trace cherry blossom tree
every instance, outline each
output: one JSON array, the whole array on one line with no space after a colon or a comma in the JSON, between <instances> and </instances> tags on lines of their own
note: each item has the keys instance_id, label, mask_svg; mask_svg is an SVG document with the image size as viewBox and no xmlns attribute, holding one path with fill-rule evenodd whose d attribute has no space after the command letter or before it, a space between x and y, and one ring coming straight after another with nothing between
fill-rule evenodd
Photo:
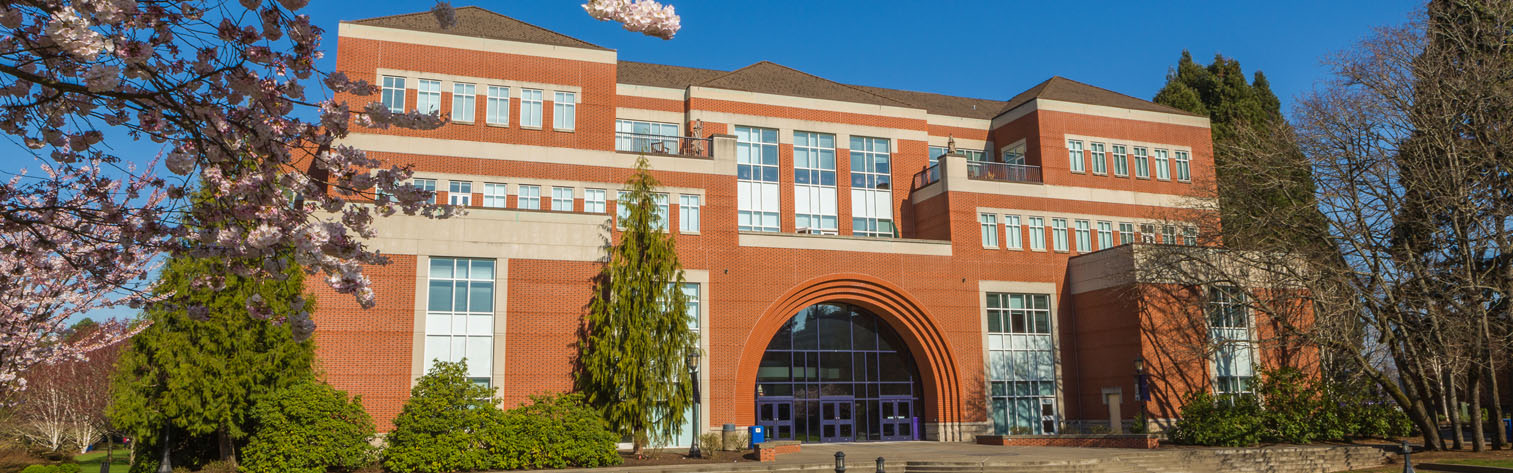
<instances>
[{"instance_id":1,"label":"cherry blossom tree","mask_svg":"<svg viewBox=\"0 0 1513 473\"><path fill-rule=\"evenodd\" d=\"M671 39L681 27L680 18L672 5L664 5L654 0L592 0L582 6L590 16L603 21L613 21L622 23L625 29L664 39Z\"/></svg>"}]
</instances>

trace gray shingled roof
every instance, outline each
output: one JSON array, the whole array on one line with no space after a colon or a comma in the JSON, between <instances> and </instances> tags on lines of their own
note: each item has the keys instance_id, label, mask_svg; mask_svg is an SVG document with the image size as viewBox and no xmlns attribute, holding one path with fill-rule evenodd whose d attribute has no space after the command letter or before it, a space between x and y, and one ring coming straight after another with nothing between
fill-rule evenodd
<instances>
[{"instance_id":1,"label":"gray shingled roof","mask_svg":"<svg viewBox=\"0 0 1513 473\"><path fill-rule=\"evenodd\" d=\"M931 114L969 118L990 119L999 114L1006 102L996 100L960 97L933 93L890 89L866 86L853 85L858 88L924 109Z\"/></svg>"},{"instance_id":2,"label":"gray shingled roof","mask_svg":"<svg viewBox=\"0 0 1513 473\"><path fill-rule=\"evenodd\" d=\"M695 84L710 80L729 73L726 71L626 61L618 61L617 70L617 83L683 89Z\"/></svg>"},{"instance_id":3,"label":"gray shingled roof","mask_svg":"<svg viewBox=\"0 0 1513 473\"><path fill-rule=\"evenodd\" d=\"M902 107L912 107L913 105L847 85L842 84L768 61L761 61L729 73L695 84L704 87L849 102Z\"/></svg>"},{"instance_id":4,"label":"gray shingled roof","mask_svg":"<svg viewBox=\"0 0 1513 473\"><path fill-rule=\"evenodd\" d=\"M456 24L450 28L443 29L430 11L357 20L348 23L390 28L493 39L598 50L608 49L475 6L455 8Z\"/></svg>"},{"instance_id":5,"label":"gray shingled roof","mask_svg":"<svg viewBox=\"0 0 1513 473\"><path fill-rule=\"evenodd\" d=\"M994 116L1007 112L1037 98L1087 104L1156 112L1195 116L1201 116L1187 111L1159 104L1057 76L1053 77L1011 98Z\"/></svg>"}]
</instances>

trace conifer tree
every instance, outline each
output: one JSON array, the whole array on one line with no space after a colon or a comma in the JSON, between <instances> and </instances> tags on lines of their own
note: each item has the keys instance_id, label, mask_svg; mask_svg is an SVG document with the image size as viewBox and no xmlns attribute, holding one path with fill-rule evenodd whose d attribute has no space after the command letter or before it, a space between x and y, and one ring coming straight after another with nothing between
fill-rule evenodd
<instances>
[{"instance_id":1,"label":"conifer tree","mask_svg":"<svg viewBox=\"0 0 1513 473\"><path fill-rule=\"evenodd\" d=\"M577 379L578 387L621 435L632 436L636 454L648 443L667 443L673 429L683 424L686 407L691 406L693 390L684 359L689 349L696 349L696 338L689 328L685 312L686 299L679 287L684 281L672 234L665 230L668 224L659 214L654 190L658 183L649 171L647 161L642 156L627 184L627 193L616 204L628 206L616 224L624 230L609 248L608 260L598 278L579 349Z\"/></svg>"}]
</instances>

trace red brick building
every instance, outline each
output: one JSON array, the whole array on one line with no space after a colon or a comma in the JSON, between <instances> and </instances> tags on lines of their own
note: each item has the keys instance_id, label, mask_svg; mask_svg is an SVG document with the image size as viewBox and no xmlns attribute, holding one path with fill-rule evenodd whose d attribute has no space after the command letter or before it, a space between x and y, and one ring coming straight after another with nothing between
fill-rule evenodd
<instances>
[{"instance_id":1,"label":"red brick building","mask_svg":"<svg viewBox=\"0 0 1513 473\"><path fill-rule=\"evenodd\" d=\"M400 217L381 219L375 244L394 264L370 269L379 303L369 311L319 288L319 366L334 385L360 395L384 431L429 361L468 358L473 377L496 388L508 407L538 392L571 390L575 339L615 217L617 195L638 157L646 156L666 195L664 214L687 272L690 315L701 337L704 427L766 425L772 437L817 441L908 439L968 440L983 433L1055 433L1084 421L1108 421L1112 398L1126 420L1136 415L1133 359L1156 358L1137 331L1144 312L1128 301L1130 249L1139 242L1192 243L1195 229L1163 218L1212 180L1213 164L1208 119L1057 76L1003 101L842 84L766 61L731 71L629 62L607 49L478 8L461 8L456 26L442 31L428 12L341 23L337 69L382 86L381 101L394 110L436 111L452 122L434 131L356 129L346 142L390 162L414 163L416 183L437 190L440 200L469 207L468 215L446 220ZM1243 386L1252 354L1179 368L1219 386Z\"/></svg>"}]
</instances>

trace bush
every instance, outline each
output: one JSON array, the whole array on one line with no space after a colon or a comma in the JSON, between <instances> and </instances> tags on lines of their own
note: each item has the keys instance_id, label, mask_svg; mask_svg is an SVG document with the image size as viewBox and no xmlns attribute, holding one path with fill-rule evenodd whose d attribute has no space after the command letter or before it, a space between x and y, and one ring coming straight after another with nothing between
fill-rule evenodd
<instances>
[{"instance_id":1,"label":"bush","mask_svg":"<svg viewBox=\"0 0 1513 473\"><path fill-rule=\"evenodd\" d=\"M720 432L710 432L700 435L699 442L700 458L714 458L717 454L723 450L723 438Z\"/></svg>"},{"instance_id":2,"label":"bush","mask_svg":"<svg viewBox=\"0 0 1513 473\"><path fill-rule=\"evenodd\" d=\"M1205 392L1199 392L1189 397L1182 409L1181 419L1177 421L1169 437L1175 442L1182 444L1237 447L1254 445L1260 442L1262 437L1262 409L1252 396L1217 397Z\"/></svg>"},{"instance_id":3,"label":"bush","mask_svg":"<svg viewBox=\"0 0 1513 473\"><path fill-rule=\"evenodd\" d=\"M503 413L503 422L488 429L483 442L489 446L491 466L496 469L533 469L606 466L620 464L620 457L617 450L618 435L614 434L598 411L587 406L581 394L532 396L532 402Z\"/></svg>"},{"instance_id":4,"label":"bush","mask_svg":"<svg viewBox=\"0 0 1513 473\"><path fill-rule=\"evenodd\" d=\"M31 465L21 470L21 473L81 473L81 468L79 464L75 463L65 463L61 464Z\"/></svg>"},{"instance_id":5,"label":"bush","mask_svg":"<svg viewBox=\"0 0 1513 473\"><path fill-rule=\"evenodd\" d=\"M1240 446L1264 442L1301 444L1318 441L1342 441L1358 438L1392 438L1410 434L1413 426L1406 416L1378 391L1368 386L1319 382L1292 368L1264 373L1257 387L1257 394L1225 398L1204 394L1189 397L1171 437L1178 443L1219 446Z\"/></svg>"},{"instance_id":6,"label":"bush","mask_svg":"<svg viewBox=\"0 0 1513 473\"><path fill-rule=\"evenodd\" d=\"M496 406L492 389L474 384L467 378L465 363L439 362L418 381L394 422L394 429L385 437L388 445L383 454L382 464L387 470L400 473L434 473L491 469L495 467L489 447L484 441L484 433L503 424L504 413Z\"/></svg>"},{"instance_id":7,"label":"bush","mask_svg":"<svg viewBox=\"0 0 1513 473\"><path fill-rule=\"evenodd\" d=\"M246 473L324 473L328 471L354 471L373 461L375 450L371 443L376 431L373 421L361 404L360 398L349 399L346 393L317 380L310 380L276 392L253 407L254 432L243 452L241 467Z\"/></svg>"},{"instance_id":8,"label":"bush","mask_svg":"<svg viewBox=\"0 0 1513 473\"><path fill-rule=\"evenodd\" d=\"M1277 371L1265 373L1255 388L1263 405L1262 428L1261 437L1263 441L1283 443L1306 444L1319 438L1321 423L1317 422L1319 415L1326 410L1314 383L1309 383L1301 371L1289 367Z\"/></svg>"}]
</instances>

